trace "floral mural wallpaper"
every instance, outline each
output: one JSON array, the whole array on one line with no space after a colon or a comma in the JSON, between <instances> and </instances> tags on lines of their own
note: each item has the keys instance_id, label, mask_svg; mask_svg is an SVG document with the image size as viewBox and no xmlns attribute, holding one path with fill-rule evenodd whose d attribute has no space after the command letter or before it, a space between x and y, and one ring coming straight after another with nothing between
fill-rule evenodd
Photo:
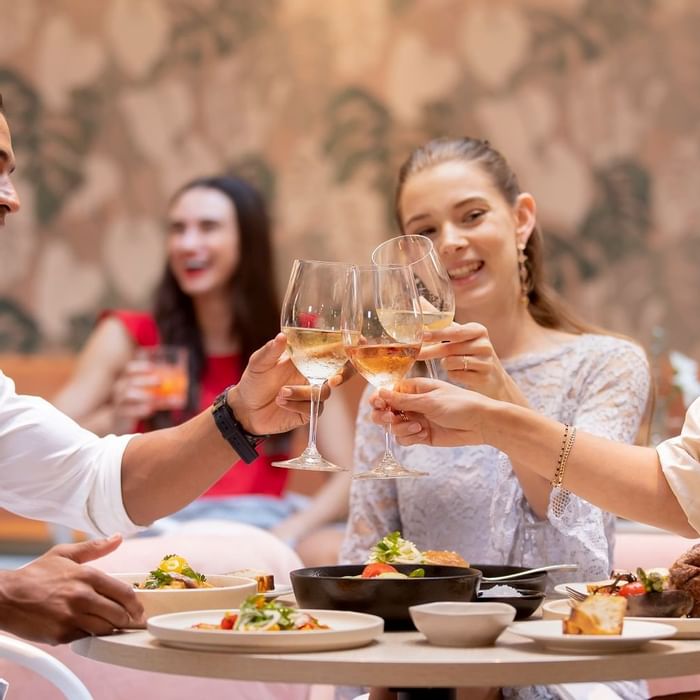
<instances>
[{"instance_id":1,"label":"floral mural wallpaper","mask_svg":"<svg viewBox=\"0 0 700 700\"><path fill-rule=\"evenodd\" d=\"M253 178L267 195L274 211L278 288L283 288L293 257L364 260L376 243L393 234L392 197L397 167L412 147L435 135L485 136L508 156L524 187L537 196L553 281L588 319L634 337L650 348L653 336L690 357L700 358L700 65L700 3L689 0L119 0L0 0L4 28L0 51L0 84L18 158L17 183L24 207L0 235L0 350L8 353L78 349L100 309L111 305L146 307L163 262L161 219L169 194L188 178L226 170Z\"/></svg>"}]
</instances>

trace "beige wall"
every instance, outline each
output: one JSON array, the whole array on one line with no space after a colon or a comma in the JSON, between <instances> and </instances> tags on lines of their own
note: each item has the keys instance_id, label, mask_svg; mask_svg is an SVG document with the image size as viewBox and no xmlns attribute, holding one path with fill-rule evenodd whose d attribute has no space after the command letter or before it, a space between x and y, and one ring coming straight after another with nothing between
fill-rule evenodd
<instances>
[{"instance_id":1,"label":"beige wall","mask_svg":"<svg viewBox=\"0 0 700 700\"><path fill-rule=\"evenodd\" d=\"M377 241L391 234L391 193L397 165L413 145L437 134L486 136L510 158L524 186L536 195L550 251L551 272L572 302L593 320L648 342L652 326L667 327L672 346L700 358L700 240L697 235L700 207L700 3L690 0L18 0L1 0L0 85L15 138L19 166L17 179L24 207L0 236L0 350L78 346L98 309L106 305L146 306L162 265L160 218L168 194L188 177L229 169L254 177L270 196L276 220L277 278L283 284L293 256L363 260Z\"/></svg>"}]
</instances>

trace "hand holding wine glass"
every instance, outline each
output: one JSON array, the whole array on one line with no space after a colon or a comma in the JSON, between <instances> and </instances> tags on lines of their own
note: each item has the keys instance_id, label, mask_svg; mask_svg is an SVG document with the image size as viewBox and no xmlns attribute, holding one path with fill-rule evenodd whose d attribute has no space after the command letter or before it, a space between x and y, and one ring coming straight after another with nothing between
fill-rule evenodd
<instances>
[{"instance_id":1,"label":"hand holding wine glass","mask_svg":"<svg viewBox=\"0 0 700 700\"><path fill-rule=\"evenodd\" d=\"M343 340L348 356L356 370L375 387L393 388L394 384L405 376L413 365L420 350L423 332L423 321L413 276L409 268L405 266L384 267L382 266L352 267L350 287L343 314ZM393 453L390 427L385 425L385 453L371 470L354 476L359 479L410 477L425 476L425 473L405 468L396 459Z\"/></svg>"},{"instance_id":2,"label":"hand holding wine glass","mask_svg":"<svg viewBox=\"0 0 700 700\"><path fill-rule=\"evenodd\" d=\"M350 266L341 263L301 260L295 260L293 266L283 304L281 326L286 338L292 362L311 385L311 412L309 424L309 439L307 447L299 457L272 464L281 467L325 471L345 471L344 467L338 466L322 458L316 446L316 434L320 393L325 382L341 371L347 360L341 333L341 314L348 285Z\"/></svg>"}]
</instances>

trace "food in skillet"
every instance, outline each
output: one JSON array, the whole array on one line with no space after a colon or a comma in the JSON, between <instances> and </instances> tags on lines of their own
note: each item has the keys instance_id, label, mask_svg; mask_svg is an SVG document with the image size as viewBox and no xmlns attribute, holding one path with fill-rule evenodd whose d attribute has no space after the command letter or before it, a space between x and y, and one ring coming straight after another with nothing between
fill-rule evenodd
<instances>
[{"instance_id":1,"label":"food in skillet","mask_svg":"<svg viewBox=\"0 0 700 700\"><path fill-rule=\"evenodd\" d=\"M266 601L263 595L254 595L245 600L237 613L226 612L219 624L201 623L193 625L193 629L210 630L227 630L253 632L292 631L306 631L330 629L327 625L323 625L313 616L305 612L288 607L278 601Z\"/></svg>"},{"instance_id":2,"label":"food in skillet","mask_svg":"<svg viewBox=\"0 0 700 700\"><path fill-rule=\"evenodd\" d=\"M148 590L165 589L179 589L212 588L213 586L206 581L206 576L193 570L185 559L175 554L170 554L165 556L156 569L151 571L145 581L133 583L135 588Z\"/></svg>"},{"instance_id":3,"label":"food in skillet","mask_svg":"<svg viewBox=\"0 0 700 700\"><path fill-rule=\"evenodd\" d=\"M394 579L423 578L425 575L425 570L419 567L406 574L399 571L393 566L389 564L377 562L368 564L367 563L360 575L346 576L344 578L381 579Z\"/></svg>"},{"instance_id":4,"label":"food in skillet","mask_svg":"<svg viewBox=\"0 0 700 700\"><path fill-rule=\"evenodd\" d=\"M686 591L672 587L669 571L661 568L645 570L638 568L636 575L630 572L612 572L611 581L587 585L588 593L598 596L624 597L627 601L626 615L633 617L683 617L688 615L693 607L693 597Z\"/></svg>"},{"instance_id":5,"label":"food in skillet","mask_svg":"<svg viewBox=\"0 0 700 700\"><path fill-rule=\"evenodd\" d=\"M469 563L460 555L456 552L444 550L428 550L421 552L414 543L401 537L400 531L395 531L386 536L371 548L367 564L379 563L390 564L417 564L440 565L464 567L469 567Z\"/></svg>"}]
</instances>

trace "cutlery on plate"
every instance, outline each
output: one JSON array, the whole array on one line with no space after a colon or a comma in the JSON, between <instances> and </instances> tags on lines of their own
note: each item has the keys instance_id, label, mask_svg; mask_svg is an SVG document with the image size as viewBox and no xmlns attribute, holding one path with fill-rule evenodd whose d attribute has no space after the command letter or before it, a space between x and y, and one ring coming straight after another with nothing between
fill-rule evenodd
<instances>
[{"instance_id":1,"label":"cutlery on plate","mask_svg":"<svg viewBox=\"0 0 700 700\"><path fill-rule=\"evenodd\" d=\"M494 577L490 577L482 576L481 581L489 583L493 582L497 582L525 577L531 574L535 573L553 571L573 571L579 567L575 564L556 564L533 568L511 574Z\"/></svg>"},{"instance_id":2,"label":"cutlery on plate","mask_svg":"<svg viewBox=\"0 0 700 700\"><path fill-rule=\"evenodd\" d=\"M586 593L573 588L569 586L565 587L569 599L575 601L579 602L584 600L588 597Z\"/></svg>"}]
</instances>

